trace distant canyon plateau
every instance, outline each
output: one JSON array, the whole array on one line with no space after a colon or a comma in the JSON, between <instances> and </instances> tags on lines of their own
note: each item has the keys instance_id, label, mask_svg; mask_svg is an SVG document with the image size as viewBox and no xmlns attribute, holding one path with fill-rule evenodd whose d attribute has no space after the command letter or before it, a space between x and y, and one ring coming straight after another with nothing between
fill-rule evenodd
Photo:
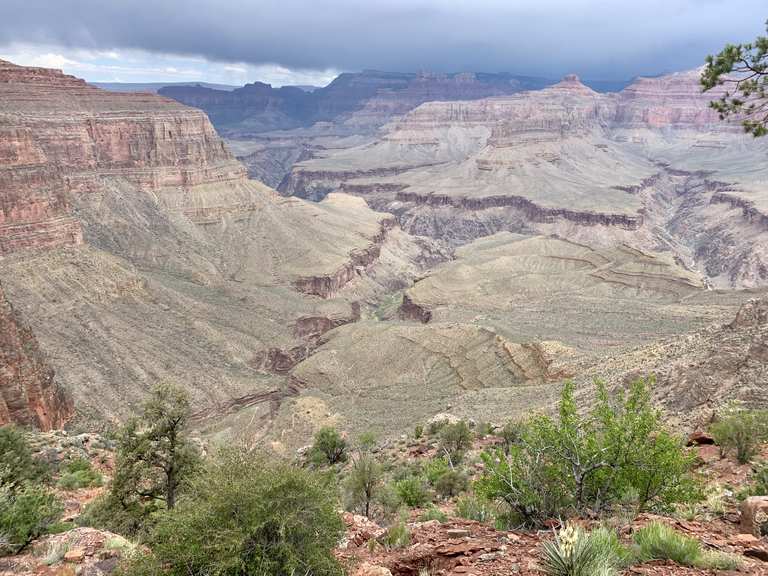
<instances>
[{"instance_id":1,"label":"distant canyon plateau","mask_svg":"<svg viewBox=\"0 0 768 576\"><path fill-rule=\"evenodd\" d=\"M300 447L322 425L392 437L439 413L494 422L552 407L564 379L576 380L583 403L593 377L617 386L645 374L656 376L655 397L670 418L692 429L731 399L768 407L768 141L744 135L738 125L721 121L708 104L717 94L701 93L698 70L636 80L626 86L587 86L572 74L558 82L506 74L418 74L367 72L341 75L327 87L310 90L257 83L243 87L167 86L148 92L106 91L55 70L24 67L0 60L0 420L47 429L63 426L106 428L125 420L155 383L170 382L186 388L193 402L195 427L204 435L267 444L280 453Z\"/></svg>"}]
</instances>

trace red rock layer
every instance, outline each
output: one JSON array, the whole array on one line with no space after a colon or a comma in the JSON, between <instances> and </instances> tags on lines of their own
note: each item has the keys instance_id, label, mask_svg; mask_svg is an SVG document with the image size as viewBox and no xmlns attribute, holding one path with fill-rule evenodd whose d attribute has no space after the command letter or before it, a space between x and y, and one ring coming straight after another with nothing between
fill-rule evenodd
<instances>
[{"instance_id":1,"label":"red rock layer","mask_svg":"<svg viewBox=\"0 0 768 576\"><path fill-rule=\"evenodd\" d=\"M48 366L42 356L35 338L30 330L24 325L19 316L13 309L0 288L0 425L12 423L24 426L31 426L46 430L62 426L73 414L72 404L55 382L53 370Z\"/></svg>"},{"instance_id":2,"label":"red rock layer","mask_svg":"<svg viewBox=\"0 0 768 576\"><path fill-rule=\"evenodd\" d=\"M331 298L377 260L380 254L382 245L386 238L388 231L396 225L395 218L387 218L382 221L379 233L374 237L371 245L365 249L358 252L350 253L350 260L330 275L300 277L293 282L294 289L304 293L315 295L325 298Z\"/></svg>"},{"instance_id":3,"label":"red rock layer","mask_svg":"<svg viewBox=\"0 0 768 576\"><path fill-rule=\"evenodd\" d=\"M205 183L237 180L245 177L245 170L229 153L202 112L182 106L174 101L151 94L111 93L88 85L83 81L56 70L21 67L0 60L0 255L26 248L45 248L82 242L82 231L71 211L71 196L97 190L103 177L119 177L147 190L160 191L165 187L188 187Z\"/></svg>"}]
</instances>

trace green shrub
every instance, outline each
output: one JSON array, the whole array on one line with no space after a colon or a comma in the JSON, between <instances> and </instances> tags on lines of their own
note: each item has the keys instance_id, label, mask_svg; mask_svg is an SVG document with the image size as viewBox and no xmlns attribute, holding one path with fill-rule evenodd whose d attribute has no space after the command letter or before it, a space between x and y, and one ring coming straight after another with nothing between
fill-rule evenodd
<instances>
[{"instance_id":1,"label":"green shrub","mask_svg":"<svg viewBox=\"0 0 768 576\"><path fill-rule=\"evenodd\" d=\"M442 450L453 463L457 463L461 461L463 454L471 446L473 435L467 423L463 421L459 421L454 423L449 423L444 426L441 432L440 445Z\"/></svg>"},{"instance_id":2,"label":"green shrub","mask_svg":"<svg viewBox=\"0 0 768 576\"><path fill-rule=\"evenodd\" d=\"M503 448L505 453L508 454L512 446L522 439L522 432L523 424L514 420L510 420L504 425L499 434L503 441Z\"/></svg>"},{"instance_id":3,"label":"green shrub","mask_svg":"<svg viewBox=\"0 0 768 576\"><path fill-rule=\"evenodd\" d=\"M492 503L485 499L474 494L469 494L459 498L456 503L456 515L461 518L467 519L489 524L494 522L496 517L496 509Z\"/></svg>"},{"instance_id":4,"label":"green shrub","mask_svg":"<svg viewBox=\"0 0 768 576\"><path fill-rule=\"evenodd\" d=\"M476 430L476 434L477 438L482 439L489 435L493 434L493 427L490 423L485 421L482 421L477 424Z\"/></svg>"},{"instance_id":5,"label":"green shrub","mask_svg":"<svg viewBox=\"0 0 768 576\"><path fill-rule=\"evenodd\" d=\"M418 439L422 438L424 432L424 428L422 424L417 424L414 429L414 439Z\"/></svg>"},{"instance_id":6,"label":"green shrub","mask_svg":"<svg viewBox=\"0 0 768 576\"><path fill-rule=\"evenodd\" d=\"M32 450L23 432L13 425L0 427L0 487L8 487L12 490L18 489L28 482L40 482L44 477L46 473L45 465L33 457Z\"/></svg>"},{"instance_id":7,"label":"green shrub","mask_svg":"<svg viewBox=\"0 0 768 576\"><path fill-rule=\"evenodd\" d=\"M162 503L158 501L152 502L143 502L133 499L121 500L118 494L111 490L95 498L95 499L86 506L82 513L75 518L77 526L88 526L124 535L135 536L146 530L150 529L157 515L163 508Z\"/></svg>"},{"instance_id":8,"label":"green shrub","mask_svg":"<svg viewBox=\"0 0 768 576\"><path fill-rule=\"evenodd\" d=\"M363 454L353 462L351 470L345 484L347 499L350 507L359 511L367 517L371 517L371 508L379 494L382 483L382 468L369 454Z\"/></svg>"},{"instance_id":9,"label":"green shrub","mask_svg":"<svg viewBox=\"0 0 768 576\"><path fill-rule=\"evenodd\" d=\"M323 427L316 433L313 446L311 452L313 461L318 464L331 465L347 461L347 442L334 427Z\"/></svg>"},{"instance_id":10,"label":"green shrub","mask_svg":"<svg viewBox=\"0 0 768 576\"><path fill-rule=\"evenodd\" d=\"M735 555L711 550L705 550L696 562L696 567L707 570L730 571L739 570L743 564L742 559Z\"/></svg>"},{"instance_id":11,"label":"green shrub","mask_svg":"<svg viewBox=\"0 0 768 576\"><path fill-rule=\"evenodd\" d=\"M424 475L431 486L435 486L439 479L451 469L449 464L445 457L439 456L429 460L423 467L423 471Z\"/></svg>"},{"instance_id":12,"label":"green shrub","mask_svg":"<svg viewBox=\"0 0 768 576\"><path fill-rule=\"evenodd\" d=\"M422 506L429 501L429 494L422 479L418 477L411 476L395 482L395 491L398 497L403 504L409 507L414 508Z\"/></svg>"},{"instance_id":13,"label":"green shrub","mask_svg":"<svg viewBox=\"0 0 768 576\"><path fill-rule=\"evenodd\" d=\"M344 526L336 509L335 490L327 474L274 462L251 453L231 450L222 452L208 462L202 473L192 481L186 494L174 509L165 511L147 539L151 554L134 558L127 570L128 575L144 575L187 576L191 574L214 574L218 576L236 576L244 574L257 574L263 576L281 576L291 574L311 574L315 576L340 576L343 572L333 553L333 549L343 534Z\"/></svg>"},{"instance_id":14,"label":"green shrub","mask_svg":"<svg viewBox=\"0 0 768 576\"><path fill-rule=\"evenodd\" d=\"M637 530L633 538L638 548L638 556L642 561L657 560L672 560L682 565L695 566L702 553L700 543L696 540L680 533L669 526L660 522L653 522Z\"/></svg>"},{"instance_id":15,"label":"green shrub","mask_svg":"<svg viewBox=\"0 0 768 576\"><path fill-rule=\"evenodd\" d=\"M559 420L543 416L534 417L522 427L520 440L509 447L509 454L500 449L484 453L485 472L475 485L477 492L489 499L504 501L521 522L530 525L540 524L544 519L568 514L601 513L618 504L629 491L637 494L636 513L649 509L668 510L675 504L701 499L702 495L691 473L695 456L686 452L681 438L671 435L662 428L660 414L652 405L649 382L641 380L632 385L628 394L620 392L611 396L602 384L597 383L597 400L589 414L581 415L576 408L573 383L566 383L561 396Z\"/></svg>"},{"instance_id":16,"label":"green shrub","mask_svg":"<svg viewBox=\"0 0 768 576\"><path fill-rule=\"evenodd\" d=\"M765 441L768 434L768 412L745 410L731 407L718 421L711 425L710 431L716 442L720 447L723 454L733 452L738 462L742 464L749 462L757 453L761 442Z\"/></svg>"},{"instance_id":17,"label":"green shrub","mask_svg":"<svg viewBox=\"0 0 768 576\"><path fill-rule=\"evenodd\" d=\"M418 519L422 522L425 522L433 520L437 520L438 522L443 523L447 521L448 519L447 515L434 505L432 505L427 508L427 510L420 515Z\"/></svg>"},{"instance_id":18,"label":"green shrub","mask_svg":"<svg viewBox=\"0 0 768 576\"><path fill-rule=\"evenodd\" d=\"M750 496L764 495L768 494L768 462L758 462L753 465L751 478L749 483L740 490L735 494L740 501Z\"/></svg>"},{"instance_id":19,"label":"green shrub","mask_svg":"<svg viewBox=\"0 0 768 576\"><path fill-rule=\"evenodd\" d=\"M373 450L376 446L377 441L376 436L373 432L365 432L361 433L357 440L357 446L360 452L369 452Z\"/></svg>"},{"instance_id":20,"label":"green shrub","mask_svg":"<svg viewBox=\"0 0 768 576\"><path fill-rule=\"evenodd\" d=\"M439 434L449 423L449 419L441 419L434 421L430 422L428 426L428 434L431 436L435 436Z\"/></svg>"},{"instance_id":21,"label":"green shrub","mask_svg":"<svg viewBox=\"0 0 768 576\"><path fill-rule=\"evenodd\" d=\"M447 499L457 496L468 489L469 481L468 476L461 470L449 469L437 479L434 485L435 491L442 497Z\"/></svg>"},{"instance_id":22,"label":"green shrub","mask_svg":"<svg viewBox=\"0 0 768 576\"><path fill-rule=\"evenodd\" d=\"M713 551L703 551L699 541L678 532L669 526L660 522L653 522L638 530L633 537L637 547L637 556L641 561L656 560L672 560L682 565L705 569L728 570L738 568L742 563L739 558L729 554Z\"/></svg>"},{"instance_id":23,"label":"green shrub","mask_svg":"<svg viewBox=\"0 0 768 576\"><path fill-rule=\"evenodd\" d=\"M76 523L69 521L58 521L49 525L46 530L46 534L58 534L70 531L76 527Z\"/></svg>"},{"instance_id":24,"label":"green shrub","mask_svg":"<svg viewBox=\"0 0 768 576\"><path fill-rule=\"evenodd\" d=\"M28 485L13 491L7 487L0 490L0 555L17 553L27 546L32 540L45 533L50 525L54 523L61 515L63 508L55 496L39 486Z\"/></svg>"},{"instance_id":25,"label":"green shrub","mask_svg":"<svg viewBox=\"0 0 768 576\"><path fill-rule=\"evenodd\" d=\"M67 463L57 484L61 488L65 490L72 490L91 487L101 486L102 482L102 477L100 473L94 469L89 461L81 458L77 458Z\"/></svg>"},{"instance_id":26,"label":"green shrub","mask_svg":"<svg viewBox=\"0 0 768 576\"><path fill-rule=\"evenodd\" d=\"M399 513L402 512L403 504L392 483L382 485L376 497L376 503L381 511L381 516L383 521L389 521Z\"/></svg>"},{"instance_id":27,"label":"green shrub","mask_svg":"<svg viewBox=\"0 0 768 576\"><path fill-rule=\"evenodd\" d=\"M387 530L380 538L380 542L385 548L389 550L397 548L404 548L410 545L411 541L411 535L404 518L400 518L400 519L387 529Z\"/></svg>"},{"instance_id":28,"label":"green shrub","mask_svg":"<svg viewBox=\"0 0 768 576\"><path fill-rule=\"evenodd\" d=\"M611 544L602 537L592 537L579 527L570 525L556 533L554 541L545 542L542 546L542 566L545 573L549 576L609 576L617 573L617 564Z\"/></svg>"}]
</instances>

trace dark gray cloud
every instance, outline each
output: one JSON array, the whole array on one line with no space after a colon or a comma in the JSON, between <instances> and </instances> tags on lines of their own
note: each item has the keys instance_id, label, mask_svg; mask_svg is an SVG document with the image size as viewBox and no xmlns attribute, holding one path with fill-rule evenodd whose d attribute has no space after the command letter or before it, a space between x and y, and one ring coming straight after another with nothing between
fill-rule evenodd
<instances>
[{"instance_id":1,"label":"dark gray cloud","mask_svg":"<svg viewBox=\"0 0 768 576\"><path fill-rule=\"evenodd\" d=\"M222 62L273 63L291 68L359 70L365 68L405 71L424 70L447 71L500 71L549 76L575 71L587 77L616 79L694 67L727 42L747 41L763 31L768 12L767 0L289 0L0 0L0 46L15 43L32 43L101 50L128 48L183 55L195 55Z\"/></svg>"}]
</instances>

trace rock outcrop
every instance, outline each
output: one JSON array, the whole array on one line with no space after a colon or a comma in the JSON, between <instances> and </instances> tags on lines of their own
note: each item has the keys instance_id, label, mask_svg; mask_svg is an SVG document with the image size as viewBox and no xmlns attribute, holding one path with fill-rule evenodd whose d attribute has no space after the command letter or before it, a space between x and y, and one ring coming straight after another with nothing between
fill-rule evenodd
<instances>
[{"instance_id":1,"label":"rock outcrop","mask_svg":"<svg viewBox=\"0 0 768 576\"><path fill-rule=\"evenodd\" d=\"M48 430L62 426L73 414L73 406L56 381L54 372L45 359L32 332L9 303L0 286L0 425L12 423L17 425L34 427L44 430Z\"/></svg>"}]
</instances>

